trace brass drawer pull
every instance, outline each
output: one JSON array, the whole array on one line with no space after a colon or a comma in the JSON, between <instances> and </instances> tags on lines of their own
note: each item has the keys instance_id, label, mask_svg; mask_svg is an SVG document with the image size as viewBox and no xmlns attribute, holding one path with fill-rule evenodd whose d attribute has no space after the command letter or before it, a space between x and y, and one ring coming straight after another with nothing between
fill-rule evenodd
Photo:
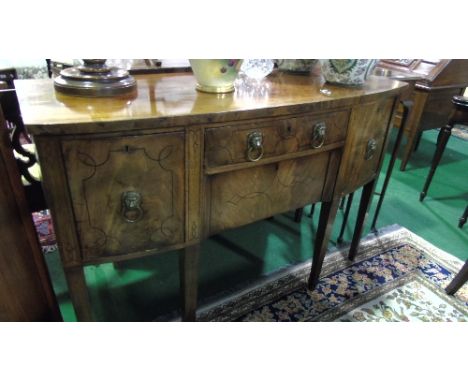
<instances>
[{"instance_id":1,"label":"brass drawer pull","mask_svg":"<svg viewBox=\"0 0 468 382\"><path fill-rule=\"evenodd\" d=\"M365 160L370 160L374 155L377 149L377 143L375 139L370 139L367 143L367 145L365 155Z\"/></svg>"},{"instance_id":2,"label":"brass drawer pull","mask_svg":"<svg viewBox=\"0 0 468 382\"><path fill-rule=\"evenodd\" d=\"M263 143L263 134L259 132L251 132L247 137L247 160L254 162L260 160L263 156L264 152Z\"/></svg>"},{"instance_id":3,"label":"brass drawer pull","mask_svg":"<svg viewBox=\"0 0 468 382\"><path fill-rule=\"evenodd\" d=\"M141 194L137 192L132 191L122 192L122 205L121 203L122 211L121 209L122 216L127 222L132 223L139 221L143 215L143 211L141 208Z\"/></svg>"},{"instance_id":4,"label":"brass drawer pull","mask_svg":"<svg viewBox=\"0 0 468 382\"><path fill-rule=\"evenodd\" d=\"M325 122L318 122L314 127L313 132L312 143L312 147L317 149L322 147L324 143L325 140L326 126Z\"/></svg>"}]
</instances>

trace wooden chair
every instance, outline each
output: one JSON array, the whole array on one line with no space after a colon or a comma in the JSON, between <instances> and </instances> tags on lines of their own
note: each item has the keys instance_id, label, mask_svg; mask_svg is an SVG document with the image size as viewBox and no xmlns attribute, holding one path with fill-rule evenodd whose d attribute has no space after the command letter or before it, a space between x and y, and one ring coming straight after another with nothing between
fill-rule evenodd
<instances>
[{"instance_id":1,"label":"wooden chair","mask_svg":"<svg viewBox=\"0 0 468 382\"><path fill-rule=\"evenodd\" d=\"M0 321L58 321L62 320L42 252L36 234L33 221L26 200L24 190L11 148L11 143L2 111L0 106L0 228Z\"/></svg>"},{"instance_id":2,"label":"wooden chair","mask_svg":"<svg viewBox=\"0 0 468 382\"><path fill-rule=\"evenodd\" d=\"M35 147L25 129L21 116L20 109L15 88L0 89L0 107L2 108L6 124L2 128L8 128L11 144L24 187L30 211L33 212L47 209L41 183L41 174L40 167L36 158Z\"/></svg>"},{"instance_id":3,"label":"wooden chair","mask_svg":"<svg viewBox=\"0 0 468 382\"><path fill-rule=\"evenodd\" d=\"M430 170L427 177L422 191L420 195L420 201L423 201L426 196L436 170L439 164L448 141L451 135L452 129L456 124L468 124L468 97L460 96L454 96L451 101L455 107L446 126L440 130L437 141L437 148L433 158Z\"/></svg>"},{"instance_id":4,"label":"wooden chair","mask_svg":"<svg viewBox=\"0 0 468 382\"><path fill-rule=\"evenodd\" d=\"M437 141L437 148L433 158L430 170L427 177L422 191L420 195L420 201L422 202L426 196L434 175L436 171L441 159L448 141L451 135L452 129L456 124L468 124L468 97L459 96L455 96L451 99L454 106L453 111L446 126L440 130ZM459 220L459 227L462 228L467 219L468 213L468 205L463 214Z\"/></svg>"},{"instance_id":5,"label":"wooden chair","mask_svg":"<svg viewBox=\"0 0 468 382\"><path fill-rule=\"evenodd\" d=\"M422 202L427 194L429 188L436 170L439 164L448 141L451 135L452 128L457 124L468 124L468 97L458 96L453 96L452 101L454 108L446 126L440 130L437 142L437 148L433 158L430 170L427 177L422 191L420 195L420 201ZM467 261L451 283L447 286L446 291L449 294L454 294L468 279L468 261ZM467 219L468 213L468 205L459 221L459 227L462 228Z\"/></svg>"}]
</instances>

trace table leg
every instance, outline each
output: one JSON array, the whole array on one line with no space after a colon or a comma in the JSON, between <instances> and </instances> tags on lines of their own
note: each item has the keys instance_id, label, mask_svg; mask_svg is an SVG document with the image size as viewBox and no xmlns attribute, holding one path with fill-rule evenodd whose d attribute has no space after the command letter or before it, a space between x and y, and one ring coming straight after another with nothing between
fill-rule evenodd
<instances>
[{"instance_id":1,"label":"table leg","mask_svg":"<svg viewBox=\"0 0 468 382\"><path fill-rule=\"evenodd\" d=\"M420 131L417 136L416 139L416 140L413 151L416 152L419 146L420 142L422 138L423 131Z\"/></svg>"},{"instance_id":2,"label":"table leg","mask_svg":"<svg viewBox=\"0 0 468 382\"><path fill-rule=\"evenodd\" d=\"M343 196L341 199L339 206L339 209L342 210L344 209L346 196Z\"/></svg>"},{"instance_id":3,"label":"table leg","mask_svg":"<svg viewBox=\"0 0 468 382\"><path fill-rule=\"evenodd\" d=\"M446 290L447 294L451 295L455 294L466 281L468 281L468 261L466 261L463 267L448 286L447 286L445 290Z\"/></svg>"},{"instance_id":4,"label":"table leg","mask_svg":"<svg viewBox=\"0 0 468 382\"><path fill-rule=\"evenodd\" d=\"M198 293L198 266L200 250L200 244L196 244L185 248L181 253L179 260L180 287L182 296L182 321L196 321L196 314Z\"/></svg>"},{"instance_id":5,"label":"table leg","mask_svg":"<svg viewBox=\"0 0 468 382\"><path fill-rule=\"evenodd\" d=\"M426 195L431 182L444 151L451 134L452 127L451 125L447 125L441 129L439 133L437 146L436 151L434 155L430 170L422 191L420 195L420 201L423 201Z\"/></svg>"},{"instance_id":6,"label":"table leg","mask_svg":"<svg viewBox=\"0 0 468 382\"><path fill-rule=\"evenodd\" d=\"M460 217L458 227L461 228L463 227L466 222L468 218L468 206L467 206L462 216Z\"/></svg>"},{"instance_id":7,"label":"table leg","mask_svg":"<svg viewBox=\"0 0 468 382\"><path fill-rule=\"evenodd\" d=\"M311 206L310 212L308 216L311 218L312 218L314 213L315 208L315 204L314 202Z\"/></svg>"},{"instance_id":8,"label":"table leg","mask_svg":"<svg viewBox=\"0 0 468 382\"><path fill-rule=\"evenodd\" d=\"M354 194L354 192L348 195L348 198L345 211L341 228L339 235L337 239L337 243L340 244L343 242L343 238L345 227L346 227L350 211ZM341 199L344 200L344 199L345 198Z\"/></svg>"},{"instance_id":9,"label":"table leg","mask_svg":"<svg viewBox=\"0 0 468 382\"><path fill-rule=\"evenodd\" d=\"M372 198L377 181L377 179L374 179L363 187L356 223L348 257L349 257L349 260L353 261L356 255L363 229L367 213L369 208L371 204Z\"/></svg>"},{"instance_id":10,"label":"table leg","mask_svg":"<svg viewBox=\"0 0 468 382\"><path fill-rule=\"evenodd\" d=\"M408 136L407 143L406 143L403 155L400 166L400 171L405 171L408 162L410 157L414 150L414 148L416 141L417 136L419 133L419 131L410 131L409 133L408 131Z\"/></svg>"},{"instance_id":11,"label":"table leg","mask_svg":"<svg viewBox=\"0 0 468 382\"><path fill-rule=\"evenodd\" d=\"M299 208L295 210L295 215L294 220L296 223L300 223L302 219L303 213L303 208Z\"/></svg>"},{"instance_id":12,"label":"table leg","mask_svg":"<svg viewBox=\"0 0 468 382\"><path fill-rule=\"evenodd\" d=\"M340 201L340 197L337 197L329 202L322 202L320 212L320 216L315 241L314 252L310 276L308 282L308 287L311 291L315 288L318 282L324 259L327 250L329 239Z\"/></svg>"},{"instance_id":13,"label":"table leg","mask_svg":"<svg viewBox=\"0 0 468 382\"><path fill-rule=\"evenodd\" d=\"M86 283L83 267L79 266L81 267L65 268L64 270L68 285L69 291L73 306L75 310L76 316L78 321L94 321L93 315Z\"/></svg>"},{"instance_id":14,"label":"table leg","mask_svg":"<svg viewBox=\"0 0 468 382\"><path fill-rule=\"evenodd\" d=\"M401 142L403 138L404 132L406 128L413 105L413 101L408 100L400 102L403 108L403 112L401 122L401 126L398 132L392 151L391 157L387 169L383 185L378 201L371 226L371 230L374 231L376 230L376 225L377 221L380 211L386 192L393 170L394 165L396 161Z\"/></svg>"}]
</instances>

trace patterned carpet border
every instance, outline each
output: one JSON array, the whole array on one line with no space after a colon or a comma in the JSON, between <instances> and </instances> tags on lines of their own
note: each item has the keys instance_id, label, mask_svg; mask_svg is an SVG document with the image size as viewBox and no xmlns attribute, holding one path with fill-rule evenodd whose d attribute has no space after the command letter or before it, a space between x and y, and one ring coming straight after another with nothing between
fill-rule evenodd
<instances>
[{"instance_id":1,"label":"patterned carpet border","mask_svg":"<svg viewBox=\"0 0 468 382\"><path fill-rule=\"evenodd\" d=\"M463 140L468 141L468 126L462 125L455 125L452 130L452 135Z\"/></svg>"},{"instance_id":2,"label":"patterned carpet border","mask_svg":"<svg viewBox=\"0 0 468 382\"><path fill-rule=\"evenodd\" d=\"M462 266L463 262L457 258L434 246L422 238L403 227L393 225L380 230L377 235L371 233L363 239L355 262L351 263L346 256L348 251L347 247L334 250L326 256L321 276L321 280L329 277L339 271L363 262L368 262L378 255L386 252L397 251L401 247L407 245L414 247L414 251L421 251L428 261L440 265L440 274L431 275L432 269L428 267L428 272L425 276L439 286L437 294L440 298L455 304L460 311L466 312L468 306L444 294L442 287L448 283ZM310 269L311 262L309 261L279 272L260 283L228 297L217 303L203 307L199 310L198 321L235 321L255 310L273 303L285 296L304 288ZM367 301L371 298L380 296L398 285L402 285L410 279L416 279L424 285L429 285L427 280L413 273L401 273L389 282L384 283L378 288L366 290L362 295L356 296L348 301L337 303L333 311L327 310L303 319L308 321L313 320L329 321L334 319L354 306L362 300Z\"/></svg>"}]
</instances>

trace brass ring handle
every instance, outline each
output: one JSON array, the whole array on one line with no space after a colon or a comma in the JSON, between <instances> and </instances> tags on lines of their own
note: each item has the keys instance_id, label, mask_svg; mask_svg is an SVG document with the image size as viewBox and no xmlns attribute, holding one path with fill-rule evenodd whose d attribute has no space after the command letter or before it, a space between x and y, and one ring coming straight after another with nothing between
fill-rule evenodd
<instances>
[{"instance_id":1,"label":"brass ring handle","mask_svg":"<svg viewBox=\"0 0 468 382\"><path fill-rule=\"evenodd\" d=\"M375 139L370 139L367 143L365 155L365 160L370 160L374 155L377 149L377 143Z\"/></svg>"},{"instance_id":2,"label":"brass ring handle","mask_svg":"<svg viewBox=\"0 0 468 382\"><path fill-rule=\"evenodd\" d=\"M263 143L263 134L259 132L251 132L247 137L247 160L254 162L259 161L263 156L264 152Z\"/></svg>"},{"instance_id":3,"label":"brass ring handle","mask_svg":"<svg viewBox=\"0 0 468 382\"><path fill-rule=\"evenodd\" d=\"M323 145L325 141L326 126L325 122L319 122L314 126L312 140L312 147L316 149L321 148Z\"/></svg>"},{"instance_id":4,"label":"brass ring handle","mask_svg":"<svg viewBox=\"0 0 468 382\"><path fill-rule=\"evenodd\" d=\"M143 211L141 207L141 194L137 192L133 191L122 192L122 196L121 198L122 202L121 207L122 208L121 212L122 216L127 222L132 223L139 221L143 215Z\"/></svg>"}]
</instances>

